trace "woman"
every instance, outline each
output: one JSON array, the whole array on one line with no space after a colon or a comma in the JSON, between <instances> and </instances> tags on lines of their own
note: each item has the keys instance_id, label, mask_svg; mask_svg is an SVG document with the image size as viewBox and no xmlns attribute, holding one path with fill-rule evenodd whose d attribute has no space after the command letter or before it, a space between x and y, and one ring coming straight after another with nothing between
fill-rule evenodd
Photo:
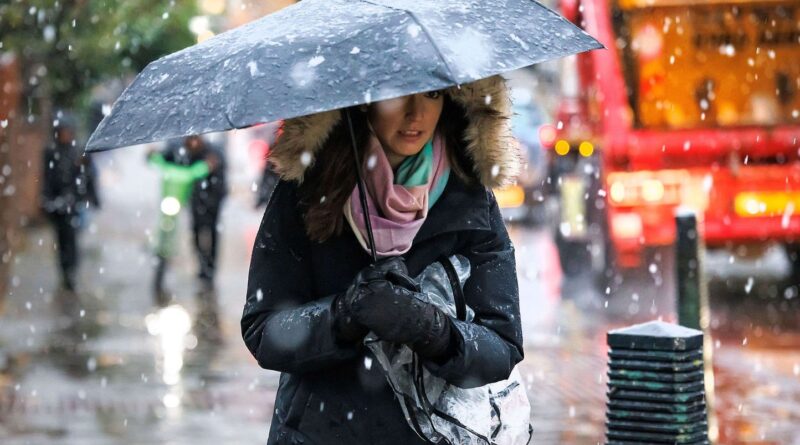
<instances>
[{"instance_id":1,"label":"woman","mask_svg":"<svg viewBox=\"0 0 800 445\"><path fill-rule=\"evenodd\" d=\"M475 387L506 378L523 356L514 252L490 188L512 181L520 161L509 129L509 104L503 79L495 77L443 91L413 95L348 110L352 117L370 201L368 205L380 261L371 266L361 204L358 199L354 158L345 114L340 110L287 120L270 156L280 177L268 206L254 246L242 326L245 343L263 368L282 371L268 444L423 444L408 425L382 370L361 342L370 330L384 340L410 345L430 372L460 387ZM445 316L435 308L412 299L415 288L409 279L440 258L458 253L469 259L473 272L464 287L465 303L475 311L474 322L466 323Z\"/></svg>"}]
</instances>

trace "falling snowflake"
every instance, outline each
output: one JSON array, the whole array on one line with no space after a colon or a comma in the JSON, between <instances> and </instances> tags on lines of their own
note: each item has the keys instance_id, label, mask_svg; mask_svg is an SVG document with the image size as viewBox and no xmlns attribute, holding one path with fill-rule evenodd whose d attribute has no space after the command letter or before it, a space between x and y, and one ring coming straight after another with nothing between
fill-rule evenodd
<instances>
[{"instance_id":1,"label":"falling snowflake","mask_svg":"<svg viewBox=\"0 0 800 445\"><path fill-rule=\"evenodd\" d=\"M509 36L512 40L518 44L525 50L529 50L529 45L521 39L515 34L512 32Z\"/></svg>"},{"instance_id":2,"label":"falling snowflake","mask_svg":"<svg viewBox=\"0 0 800 445\"><path fill-rule=\"evenodd\" d=\"M247 64L251 77L253 77L257 76L261 74L259 70L258 65L256 61L251 61L247 63Z\"/></svg>"},{"instance_id":3,"label":"falling snowflake","mask_svg":"<svg viewBox=\"0 0 800 445\"><path fill-rule=\"evenodd\" d=\"M323 63L325 61L325 57L320 55L313 57L309 60L308 65L310 67L316 67Z\"/></svg>"},{"instance_id":4,"label":"falling snowflake","mask_svg":"<svg viewBox=\"0 0 800 445\"><path fill-rule=\"evenodd\" d=\"M748 279L744 288L745 292L748 294L750 294L754 284L754 278L752 277L748 277Z\"/></svg>"}]
</instances>

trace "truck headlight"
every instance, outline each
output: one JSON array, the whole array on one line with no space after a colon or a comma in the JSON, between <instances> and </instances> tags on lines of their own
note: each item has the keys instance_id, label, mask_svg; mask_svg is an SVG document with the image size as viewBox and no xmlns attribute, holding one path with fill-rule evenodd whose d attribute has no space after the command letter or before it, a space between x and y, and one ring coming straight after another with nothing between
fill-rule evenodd
<instances>
[{"instance_id":1,"label":"truck headlight","mask_svg":"<svg viewBox=\"0 0 800 445\"><path fill-rule=\"evenodd\" d=\"M614 237L618 239L637 239L643 234L643 224L640 216L635 213L622 213L613 215L611 222L611 231Z\"/></svg>"},{"instance_id":2,"label":"truck headlight","mask_svg":"<svg viewBox=\"0 0 800 445\"><path fill-rule=\"evenodd\" d=\"M661 201L664 197L664 187L663 183L659 180L655 179L645 180L642 184L642 197L645 201L650 202L657 202Z\"/></svg>"},{"instance_id":3,"label":"truck headlight","mask_svg":"<svg viewBox=\"0 0 800 445\"><path fill-rule=\"evenodd\" d=\"M625 199L625 185L621 181L617 181L612 183L609 189L609 192L611 200L617 203L622 203Z\"/></svg>"}]
</instances>

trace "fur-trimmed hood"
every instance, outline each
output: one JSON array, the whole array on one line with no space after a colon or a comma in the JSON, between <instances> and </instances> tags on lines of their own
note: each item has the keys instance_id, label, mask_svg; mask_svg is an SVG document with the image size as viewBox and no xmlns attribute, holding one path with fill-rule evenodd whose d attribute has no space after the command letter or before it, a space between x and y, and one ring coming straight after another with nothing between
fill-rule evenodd
<instances>
[{"instance_id":1,"label":"fur-trimmed hood","mask_svg":"<svg viewBox=\"0 0 800 445\"><path fill-rule=\"evenodd\" d=\"M463 136L466 146L466 152L473 162L476 175L485 187L500 187L514 183L521 167L521 157L518 145L512 135L510 123L511 105L505 81L501 76L494 76L467 84L446 89L445 93L465 110L468 123ZM282 179L290 181L301 181L307 169L313 164L317 153L341 118L340 109L285 120L282 129L282 133L270 151L270 159L276 171Z\"/></svg>"}]
</instances>

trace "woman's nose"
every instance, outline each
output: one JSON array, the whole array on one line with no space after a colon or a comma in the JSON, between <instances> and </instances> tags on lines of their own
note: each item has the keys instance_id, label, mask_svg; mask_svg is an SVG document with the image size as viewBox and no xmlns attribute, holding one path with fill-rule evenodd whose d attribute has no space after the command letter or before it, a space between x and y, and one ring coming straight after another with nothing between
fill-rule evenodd
<instances>
[{"instance_id":1,"label":"woman's nose","mask_svg":"<svg viewBox=\"0 0 800 445\"><path fill-rule=\"evenodd\" d=\"M424 115L424 105L422 101L417 95L413 95L408 98L406 105L406 114L408 118L415 119L421 119Z\"/></svg>"}]
</instances>

